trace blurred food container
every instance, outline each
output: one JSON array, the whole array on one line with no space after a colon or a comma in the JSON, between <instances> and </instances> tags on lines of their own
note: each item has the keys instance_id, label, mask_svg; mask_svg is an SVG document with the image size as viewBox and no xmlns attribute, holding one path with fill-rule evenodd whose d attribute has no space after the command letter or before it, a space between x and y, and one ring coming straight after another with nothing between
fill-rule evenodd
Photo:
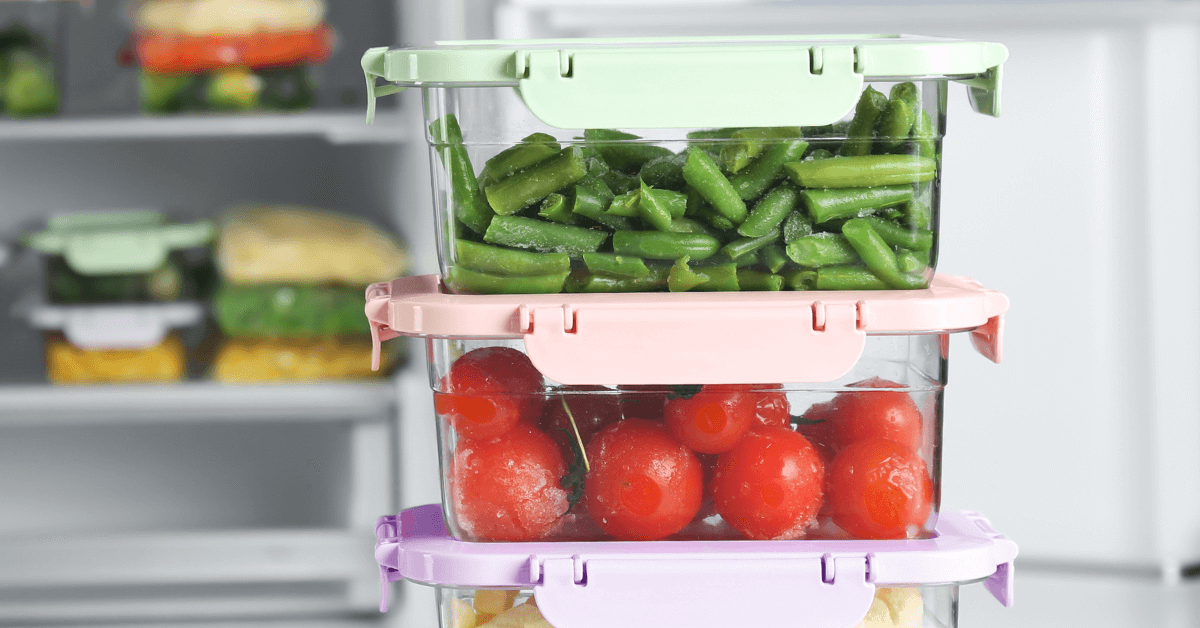
<instances>
[{"instance_id":1,"label":"blurred food container","mask_svg":"<svg viewBox=\"0 0 1200 628\"><path fill-rule=\"evenodd\" d=\"M274 206L249 206L231 211L222 221L216 247L217 268L223 281L214 298L213 313L217 324L227 339L217 351L212 368L213 378L228 382L248 382L378 377L371 371L370 330L363 315L365 286L391 273L406 273L409 255L397 240L365 220L309 209ZM404 351L400 347L387 358L394 364Z\"/></svg>"},{"instance_id":2,"label":"blurred food container","mask_svg":"<svg viewBox=\"0 0 1200 628\"><path fill-rule=\"evenodd\" d=\"M101 303L143 301L171 301L205 297L212 282L211 259L207 248L214 236L214 227L210 220L184 224L171 224L161 212L133 210L64 215L50 218L46 230L28 235L24 242L31 248L47 255L46 281L49 300L55 303Z\"/></svg>"},{"instance_id":3,"label":"blurred food container","mask_svg":"<svg viewBox=\"0 0 1200 628\"><path fill-rule=\"evenodd\" d=\"M165 113L187 110L214 110L241 111L261 108L285 110L306 109L315 101L314 87L306 66L327 62L334 45L334 31L324 23L325 3L321 0L145 0L132 4L135 54L142 69L141 86L142 107L146 112Z\"/></svg>"},{"instance_id":4,"label":"blurred food container","mask_svg":"<svg viewBox=\"0 0 1200 628\"><path fill-rule=\"evenodd\" d=\"M54 64L53 51L55 32L56 13L28 3L10 3L0 9L0 104L5 115L16 118L52 115L59 111L60 95Z\"/></svg>"}]
</instances>

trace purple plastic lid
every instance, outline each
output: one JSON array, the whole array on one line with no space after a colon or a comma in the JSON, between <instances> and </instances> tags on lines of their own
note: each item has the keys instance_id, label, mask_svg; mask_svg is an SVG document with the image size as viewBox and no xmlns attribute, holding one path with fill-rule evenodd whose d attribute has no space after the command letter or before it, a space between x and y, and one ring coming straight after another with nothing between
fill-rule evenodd
<instances>
[{"instance_id":1,"label":"purple plastic lid","mask_svg":"<svg viewBox=\"0 0 1200 628\"><path fill-rule=\"evenodd\" d=\"M850 628L866 614L877 586L953 584L986 579L985 586L1004 606L1012 605L1016 543L995 532L983 516L969 511L940 513L933 538L917 540L869 541L719 541L472 543L455 540L447 533L440 504L405 509L399 516L383 516L376 525L376 559L380 564L383 589L382 611L388 607L388 582L404 578L418 583L447 586L533 589L544 618L559 628L603 628L615 625L632 626L692 625L696 626L769 625L778 620L780 599L803 613L806 628Z\"/></svg>"}]
</instances>

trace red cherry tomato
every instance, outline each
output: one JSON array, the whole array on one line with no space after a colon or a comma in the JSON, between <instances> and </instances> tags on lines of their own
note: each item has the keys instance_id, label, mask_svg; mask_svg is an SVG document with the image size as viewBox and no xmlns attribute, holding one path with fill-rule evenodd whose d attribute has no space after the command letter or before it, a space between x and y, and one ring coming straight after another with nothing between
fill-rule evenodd
<instances>
[{"instance_id":1,"label":"red cherry tomato","mask_svg":"<svg viewBox=\"0 0 1200 628\"><path fill-rule=\"evenodd\" d=\"M558 443L570 461L574 450L571 443L576 439L571 423L563 404L564 400L569 408L584 447L595 433L605 426L622 419L621 394L601 386L567 386L556 390L548 396L540 421L540 427Z\"/></svg>"},{"instance_id":2,"label":"red cherry tomato","mask_svg":"<svg viewBox=\"0 0 1200 628\"><path fill-rule=\"evenodd\" d=\"M627 419L604 428L593 437L586 450L591 468L585 479L586 508L596 522L606 533L619 540L658 540L678 532L692 520L702 506L703 476L701 466L695 455L670 435L662 424L636 419Z\"/></svg>"},{"instance_id":3,"label":"red cherry tomato","mask_svg":"<svg viewBox=\"0 0 1200 628\"><path fill-rule=\"evenodd\" d=\"M720 455L712 484L714 500L717 511L731 526L750 539L800 539L813 522L822 502L824 467L815 449L804 436L789 429L777 427L755 427L732 449Z\"/></svg>"},{"instance_id":4,"label":"red cherry tomato","mask_svg":"<svg viewBox=\"0 0 1200 628\"><path fill-rule=\"evenodd\" d=\"M828 509L834 523L856 539L882 539L913 538L919 535L931 511L933 500L933 486L924 461L912 451L894 442L874 436L854 443L841 450L830 466L827 475Z\"/></svg>"},{"instance_id":5,"label":"red cherry tomato","mask_svg":"<svg viewBox=\"0 0 1200 628\"><path fill-rule=\"evenodd\" d=\"M464 438L485 439L501 436L522 420L532 422L537 420L541 413L543 379L524 353L507 347L485 347L468 352L454 362L434 396L435 411L446 418L458 434Z\"/></svg>"},{"instance_id":6,"label":"red cherry tomato","mask_svg":"<svg viewBox=\"0 0 1200 628\"><path fill-rule=\"evenodd\" d=\"M878 437L893 441L915 452L920 450L922 443L922 415L908 392L871 390L860 392L841 392L832 401L832 409L828 414L830 443L836 452L853 443L871 437ZM872 378L852 385L863 388L902 388L901 384L877 378Z\"/></svg>"},{"instance_id":7,"label":"red cherry tomato","mask_svg":"<svg viewBox=\"0 0 1200 628\"><path fill-rule=\"evenodd\" d=\"M668 398L665 407L665 421L670 433L692 450L699 453L719 453L729 450L737 444L756 420L756 399L754 393L745 392L741 387L714 385L704 385L700 391L689 397Z\"/></svg>"},{"instance_id":8,"label":"red cherry tomato","mask_svg":"<svg viewBox=\"0 0 1200 628\"><path fill-rule=\"evenodd\" d=\"M559 484L566 471L566 465L556 444L545 434L532 426L520 425L499 438L490 440L461 440L453 454L450 472L451 499L458 524L467 536L477 541L531 541L540 539L552 532L568 508L567 491Z\"/></svg>"}]
</instances>

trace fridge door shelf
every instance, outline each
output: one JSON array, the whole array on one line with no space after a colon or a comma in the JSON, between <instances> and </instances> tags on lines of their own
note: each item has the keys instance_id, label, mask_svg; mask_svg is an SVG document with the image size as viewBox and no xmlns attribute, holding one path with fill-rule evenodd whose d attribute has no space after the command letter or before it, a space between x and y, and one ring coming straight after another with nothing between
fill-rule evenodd
<instances>
[{"instance_id":1,"label":"fridge door shelf","mask_svg":"<svg viewBox=\"0 0 1200 628\"><path fill-rule=\"evenodd\" d=\"M1012 605L1016 543L995 532L984 517L971 511L942 513L933 539L880 541L668 541L650 542L470 543L454 540L446 531L439 504L406 509L401 514L378 519L376 554L383 586L382 611L388 607L388 582L404 579L437 586L533 588L539 609L550 623L582 628L618 625L770 625L778 619L778 599L789 599L810 610L811 626L850 626L864 616L878 586L960 583L987 579L984 586L1005 606Z\"/></svg>"},{"instance_id":2,"label":"fridge door shelf","mask_svg":"<svg viewBox=\"0 0 1200 628\"><path fill-rule=\"evenodd\" d=\"M554 381L565 384L621 383L626 384L680 384L832 381L848 372L860 358L867 334L910 334L970 331L977 350L996 363L1002 359L1003 317L1009 306L1008 298L967 278L936 275L929 289L900 291L748 293L662 293L507 295L448 295L437 276L407 277L368 287L366 312L378 356L380 342L402 335L444 337L524 338L527 353L537 369Z\"/></svg>"}]
</instances>

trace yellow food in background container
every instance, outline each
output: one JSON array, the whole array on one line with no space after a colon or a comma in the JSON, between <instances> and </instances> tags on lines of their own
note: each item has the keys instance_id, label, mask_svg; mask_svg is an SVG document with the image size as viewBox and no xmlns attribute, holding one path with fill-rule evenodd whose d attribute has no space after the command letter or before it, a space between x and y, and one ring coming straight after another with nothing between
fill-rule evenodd
<instances>
[{"instance_id":1,"label":"yellow food in background container","mask_svg":"<svg viewBox=\"0 0 1200 628\"><path fill-rule=\"evenodd\" d=\"M366 286L375 282L389 280L407 272L410 257L395 239L364 220L313 210L279 206L251 206L230 212L223 221L217 243L217 263L223 280L238 284L288 283Z\"/></svg>"},{"instance_id":2,"label":"yellow food in background container","mask_svg":"<svg viewBox=\"0 0 1200 628\"><path fill-rule=\"evenodd\" d=\"M371 371L371 344L369 340L351 339L326 339L314 341L285 341L265 339L261 340L227 340L218 350L212 366L212 379L227 383L254 383L284 381L308 381L333 379L378 378L386 369L376 372ZM391 365L395 359L394 355L385 356L385 364Z\"/></svg>"},{"instance_id":3,"label":"yellow food in background container","mask_svg":"<svg viewBox=\"0 0 1200 628\"><path fill-rule=\"evenodd\" d=\"M177 334L169 334L160 344L144 349L87 350L74 347L60 334L48 334L46 344L47 373L50 381L57 384L124 383L170 382L181 380L186 374L186 354L184 344Z\"/></svg>"}]
</instances>

